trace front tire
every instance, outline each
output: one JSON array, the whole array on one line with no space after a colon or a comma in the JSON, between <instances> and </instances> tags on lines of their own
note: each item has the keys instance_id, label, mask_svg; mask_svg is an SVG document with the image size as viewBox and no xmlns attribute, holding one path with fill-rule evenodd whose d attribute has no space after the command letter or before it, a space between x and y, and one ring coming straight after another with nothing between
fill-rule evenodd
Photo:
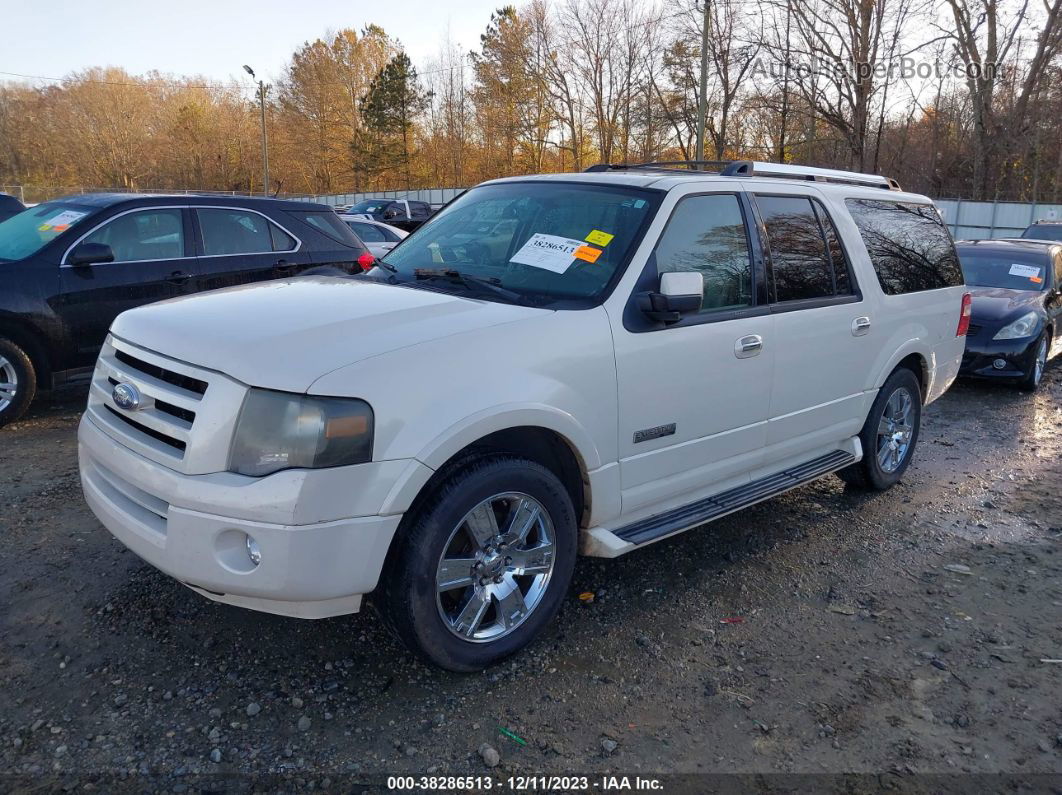
<instances>
[{"instance_id":1,"label":"front tire","mask_svg":"<svg viewBox=\"0 0 1062 795\"><path fill-rule=\"evenodd\" d=\"M9 340L0 338L0 427L17 420L25 414L36 393L37 385L36 372L28 355L18 346Z\"/></svg>"},{"instance_id":2,"label":"front tire","mask_svg":"<svg viewBox=\"0 0 1062 795\"><path fill-rule=\"evenodd\" d=\"M899 368L890 375L876 397L860 435L864 458L857 463L838 471L838 476L851 486L882 491L889 489L901 479L912 459L919 436L921 412L921 387L914 373L905 368Z\"/></svg>"},{"instance_id":3,"label":"front tire","mask_svg":"<svg viewBox=\"0 0 1062 795\"><path fill-rule=\"evenodd\" d=\"M431 663L460 673L479 670L517 651L531 642L557 613L570 584L577 550L577 526L572 502L565 487L553 473L537 463L513 457L495 457L475 460L451 473L409 520L383 573L375 599L386 622L407 647Z\"/></svg>"},{"instance_id":4,"label":"front tire","mask_svg":"<svg viewBox=\"0 0 1062 795\"><path fill-rule=\"evenodd\" d=\"M1045 332L1037 342L1036 351L1028 371L1024 377L1018 384L1019 388L1028 392L1033 392L1037 390L1041 382L1047 363L1051 343L1049 335Z\"/></svg>"}]
</instances>

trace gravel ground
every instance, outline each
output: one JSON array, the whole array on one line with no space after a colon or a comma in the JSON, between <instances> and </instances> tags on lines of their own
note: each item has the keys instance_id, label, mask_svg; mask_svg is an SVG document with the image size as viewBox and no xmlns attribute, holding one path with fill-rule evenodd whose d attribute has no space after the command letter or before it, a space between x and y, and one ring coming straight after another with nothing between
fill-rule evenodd
<instances>
[{"instance_id":1,"label":"gravel ground","mask_svg":"<svg viewBox=\"0 0 1062 795\"><path fill-rule=\"evenodd\" d=\"M82 500L75 466L79 395L41 404L27 420L0 431L0 769L0 789L50 790L58 775L105 792L124 786L173 792L200 787L201 774L258 774L286 789L331 788L359 779L379 782L384 774L451 775L718 773L874 773L913 783L921 773L1054 774L1037 780L1062 784L1062 368L1056 364L1038 395L962 382L926 411L918 454L903 483L885 495L847 491L832 477L616 561L582 559L560 618L533 648L479 675L454 675L417 664L386 634L372 613L309 623L212 604L138 560L98 525Z\"/></svg>"}]
</instances>

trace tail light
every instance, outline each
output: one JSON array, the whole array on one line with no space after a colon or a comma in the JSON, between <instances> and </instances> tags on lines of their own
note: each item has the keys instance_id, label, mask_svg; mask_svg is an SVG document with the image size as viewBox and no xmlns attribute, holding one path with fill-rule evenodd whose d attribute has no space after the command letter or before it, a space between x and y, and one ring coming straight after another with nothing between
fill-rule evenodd
<instances>
[{"instance_id":1,"label":"tail light","mask_svg":"<svg viewBox=\"0 0 1062 795\"><path fill-rule=\"evenodd\" d=\"M956 337L961 337L966 336L970 325L972 310L972 298L971 294L967 293L962 298L960 318L956 332Z\"/></svg>"},{"instance_id":2,"label":"tail light","mask_svg":"<svg viewBox=\"0 0 1062 795\"><path fill-rule=\"evenodd\" d=\"M357 264L361 267L363 271L367 271L373 267L376 261L374 256L367 252L361 255L357 260Z\"/></svg>"}]
</instances>

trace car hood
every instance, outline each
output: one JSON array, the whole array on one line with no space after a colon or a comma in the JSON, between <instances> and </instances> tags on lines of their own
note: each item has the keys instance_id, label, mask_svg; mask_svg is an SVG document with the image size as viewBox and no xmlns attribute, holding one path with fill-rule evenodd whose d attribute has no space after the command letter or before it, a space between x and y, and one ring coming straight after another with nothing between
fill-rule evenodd
<instances>
[{"instance_id":1,"label":"car hood","mask_svg":"<svg viewBox=\"0 0 1062 795\"><path fill-rule=\"evenodd\" d=\"M967 287L972 296L972 322L982 325L989 325L995 323L1006 323L1030 311L1042 308L1044 294L1038 291L1018 290L988 287Z\"/></svg>"},{"instance_id":2,"label":"car hood","mask_svg":"<svg viewBox=\"0 0 1062 795\"><path fill-rule=\"evenodd\" d=\"M151 304L122 313L112 325L112 334L126 341L181 361L220 372L250 385L294 392L306 391L313 382L332 370L412 345L519 320L552 311L467 298L420 289L338 277L310 276L214 291Z\"/></svg>"}]
</instances>

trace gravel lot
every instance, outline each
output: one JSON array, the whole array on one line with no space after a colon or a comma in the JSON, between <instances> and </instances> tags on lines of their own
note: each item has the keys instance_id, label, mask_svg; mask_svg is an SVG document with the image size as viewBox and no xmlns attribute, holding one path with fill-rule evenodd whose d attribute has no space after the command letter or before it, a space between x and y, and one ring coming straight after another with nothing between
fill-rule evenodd
<instances>
[{"instance_id":1,"label":"gravel lot","mask_svg":"<svg viewBox=\"0 0 1062 795\"><path fill-rule=\"evenodd\" d=\"M324 788L395 773L508 776L512 774L864 772L915 782L914 773L998 772L1062 777L1062 367L1055 363L1037 396L963 382L927 411L917 456L903 483L885 496L847 491L832 477L617 561L582 560L560 619L532 649L480 675L451 675L417 664L385 633L372 613L317 622L267 616L211 603L142 563L102 530L83 502L77 475L75 433L82 397L74 394L40 405L26 421L0 431L0 770L0 789L50 790L56 773L106 792L121 786L168 791L198 788L199 774L255 773L288 788Z\"/></svg>"}]
</instances>

